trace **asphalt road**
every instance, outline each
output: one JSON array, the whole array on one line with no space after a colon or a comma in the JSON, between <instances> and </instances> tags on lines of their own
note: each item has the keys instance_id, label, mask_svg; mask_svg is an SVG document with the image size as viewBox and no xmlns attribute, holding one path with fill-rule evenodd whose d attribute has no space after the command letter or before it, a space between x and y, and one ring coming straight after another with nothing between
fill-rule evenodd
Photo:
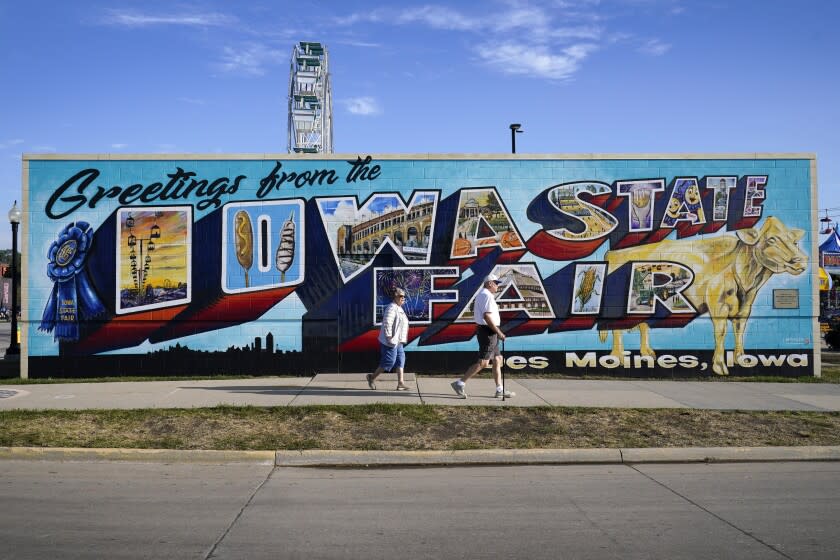
<instances>
[{"instance_id":1,"label":"asphalt road","mask_svg":"<svg viewBox=\"0 0 840 560\"><path fill-rule=\"evenodd\" d=\"M430 468L426 469L342 470L276 468L266 465L235 465L88 463L7 460L0 463L0 558L22 559L109 558L304 558L308 560L325 558L440 558L619 559L647 558L832 559L840 557L840 463L790 463Z\"/></svg>"}]
</instances>

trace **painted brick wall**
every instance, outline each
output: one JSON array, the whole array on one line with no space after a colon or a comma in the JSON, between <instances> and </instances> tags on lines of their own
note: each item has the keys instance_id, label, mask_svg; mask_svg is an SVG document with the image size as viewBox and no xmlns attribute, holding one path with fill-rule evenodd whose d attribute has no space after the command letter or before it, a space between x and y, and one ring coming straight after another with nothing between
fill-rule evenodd
<instances>
[{"instance_id":1,"label":"painted brick wall","mask_svg":"<svg viewBox=\"0 0 840 560\"><path fill-rule=\"evenodd\" d=\"M390 290L399 285L409 294L406 309L411 322L407 368L419 372L461 372L476 356L471 304L486 273L503 279L497 300L502 311L508 367L524 370L641 377L738 374L812 375L815 367L816 267L814 158L808 155L689 156L393 156L314 158L219 156L30 156L25 160L23 369L28 376L169 375L233 373L308 374L314 371L368 371L377 364L379 322Z\"/></svg>"}]
</instances>

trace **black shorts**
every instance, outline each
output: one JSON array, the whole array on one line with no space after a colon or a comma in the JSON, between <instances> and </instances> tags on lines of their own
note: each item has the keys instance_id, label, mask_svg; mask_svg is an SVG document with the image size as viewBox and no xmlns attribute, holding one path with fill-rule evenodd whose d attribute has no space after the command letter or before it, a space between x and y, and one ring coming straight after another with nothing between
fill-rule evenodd
<instances>
[{"instance_id":1,"label":"black shorts","mask_svg":"<svg viewBox=\"0 0 840 560\"><path fill-rule=\"evenodd\" d=\"M498 336L494 330L485 325L477 325L476 332L479 345L479 354L478 359L491 361L497 356L501 355L499 347L499 341Z\"/></svg>"}]
</instances>

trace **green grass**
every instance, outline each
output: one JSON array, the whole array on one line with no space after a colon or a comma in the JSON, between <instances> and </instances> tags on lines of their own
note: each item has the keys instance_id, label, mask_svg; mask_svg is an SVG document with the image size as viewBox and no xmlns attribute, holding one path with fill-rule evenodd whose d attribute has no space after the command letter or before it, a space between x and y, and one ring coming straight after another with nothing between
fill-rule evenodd
<instances>
[{"instance_id":1,"label":"green grass","mask_svg":"<svg viewBox=\"0 0 840 560\"><path fill-rule=\"evenodd\" d=\"M178 409L47 411L23 410L0 411L0 446L102 448L260 450L344 449L349 450L422 450L640 447L753 446L840 445L840 412L785 411L721 411L678 409L616 409L541 407L512 408L374 404L354 406L260 407L221 406L212 408Z\"/></svg>"}]
</instances>

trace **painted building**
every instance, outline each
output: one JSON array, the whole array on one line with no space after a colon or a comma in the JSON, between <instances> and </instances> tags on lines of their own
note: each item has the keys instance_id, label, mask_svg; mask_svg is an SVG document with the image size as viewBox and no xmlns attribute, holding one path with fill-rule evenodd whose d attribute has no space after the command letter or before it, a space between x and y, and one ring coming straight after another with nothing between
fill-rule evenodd
<instances>
[{"instance_id":1,"label":"painted building","mask_svg":"<svg viewBox=\"0 0 840 560\"><path fill-rule=\"evenodd\" d=\"M819 371L818 326L815 157L809 154L512 156L138 155L70 156L51 154L24 157L22 373L27 376L168 375L235 373L285 374L368 371L377 365L377 334L383 309L396 286L408 292L404 306L410 320L408 368L418 372L460 372L476 358L472 305L484 276L491 272L502 278L497 297L504 324L507 366L519 370L625 376L752 375L811 375Z\"/></svg>"}]
</instances>

